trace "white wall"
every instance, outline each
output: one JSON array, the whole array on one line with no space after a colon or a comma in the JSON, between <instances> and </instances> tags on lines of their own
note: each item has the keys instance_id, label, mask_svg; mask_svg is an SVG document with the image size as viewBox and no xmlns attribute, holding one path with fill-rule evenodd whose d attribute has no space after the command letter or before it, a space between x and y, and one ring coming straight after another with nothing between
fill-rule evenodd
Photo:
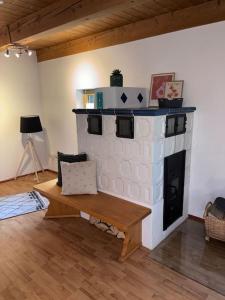
<instances>
[{"instance_id":1,"label":"white wall","mask_svg":"<svg viewBox=\"0 0 225 300\"><path fill-rule=\"evenodd\" d=\"M190 195L190 205L189 212L194 215L202 216L206 202L218 196L225 196L225 144L223 140L225 124L224 112L225 108L225 44L225 22L208 25L120 45L97 50L41 63L39 64L41 83L42 100L46 123L50 138L51 153L55 154L58 149L67 152L76 151L75 117L70 111L75 105L75 89L82 88L88 88L108 85L110 72L115 68L120 68L124 74L124 86L134 86L149 87L151 74L155 73L175 71L177 79L185 79L184 96L186 106L197 106L194 129Z\"/></svg>"},{"instance_id":2,"label":"white wall","mask_svg":"<svg viewBox=\"0 0 225 300\"><path fill-rule=\"evenodd\" d=\"M1 52L0 57L0 181L14 177L16 172L17 165L22 154L23 150L22 136L19 131L20 125L20 115L41 114L40 99L40 91L37 62L35 54L31 57L22 57L18 59L15 57L5 58ZM35 140L38 150L43 162L46 157L45 148L43 145L43 134L36 134ZM24 173L31 172L32 168L28 156L22 171Z\"/></svg>"}]
</instances>

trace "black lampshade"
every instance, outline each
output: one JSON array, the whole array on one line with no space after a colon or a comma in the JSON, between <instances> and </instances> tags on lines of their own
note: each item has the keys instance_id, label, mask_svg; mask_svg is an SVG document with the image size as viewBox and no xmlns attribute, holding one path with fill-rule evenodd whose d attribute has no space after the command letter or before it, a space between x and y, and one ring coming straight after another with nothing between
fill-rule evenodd
<instances>
[{"instance_id":1,"label":"black lampshade","mask_svg":"<svg viewBox=\"0 0 225 300\"><path fill-rule=\"evenodd\" d=\"M23 133L28 133L41 132L43 130L42 127L41 122L39 116L22 116L20 122L20 132Z\"/></svg>"}]
</instances>

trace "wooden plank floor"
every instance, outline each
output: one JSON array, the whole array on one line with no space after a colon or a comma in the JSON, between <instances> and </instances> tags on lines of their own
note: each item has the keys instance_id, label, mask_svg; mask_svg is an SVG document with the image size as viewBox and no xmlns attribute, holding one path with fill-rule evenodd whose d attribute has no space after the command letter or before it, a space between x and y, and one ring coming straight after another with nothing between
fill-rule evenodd
<instances>
[{"instance_id":1,"label":"wooden plank floor","mask_svg":"<svg viewBox=\"0 0 225 300\"><path fill-rule=\"evenodd\" d=\"M224 297L205 287L169 269L150 259L148 251L140 249L124 263L117 262L116 255L121 244L119 240L102 232L82 219L43 220L44 212L38 212L6 220L0 221L0 299L9 300L37 300L41 299L48 300L105 300L109 299L134 300L146 300L150 299L161 300L200 300L225 299ZM33 176L28 176L14 181L0 184L0 195L12 194L32 190ZM55 176L47 172L42 180L49 180Z\"/></svg>"}]
</instances>

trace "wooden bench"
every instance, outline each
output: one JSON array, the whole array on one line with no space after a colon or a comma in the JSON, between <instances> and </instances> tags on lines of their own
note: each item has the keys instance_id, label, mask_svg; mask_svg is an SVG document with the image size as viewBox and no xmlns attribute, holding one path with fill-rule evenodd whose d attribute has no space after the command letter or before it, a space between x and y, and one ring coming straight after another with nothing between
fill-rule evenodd
<instances>
[{"instance_id":1,"label":"wooden bench","mask_svg":"<svg viewBox=\"0 0 225 300\"><path fill-rule=\"evenodd\" d=\"M104 193L99 192L97 195L81 195L65 196L61 194L61 188L56 185L56 180L51 180L34 186L34 190L38 191L41 194L49 199L50 203L48 210L45 216L47 218L75 217L79 217L81 211L102 220L115 226L121 231L125 233L125 238L123 241L122 250L119 257L119 261L123 261L141 246L142 220L151 213L150 209L124 200Z\"/></svg>"}]
</instances>

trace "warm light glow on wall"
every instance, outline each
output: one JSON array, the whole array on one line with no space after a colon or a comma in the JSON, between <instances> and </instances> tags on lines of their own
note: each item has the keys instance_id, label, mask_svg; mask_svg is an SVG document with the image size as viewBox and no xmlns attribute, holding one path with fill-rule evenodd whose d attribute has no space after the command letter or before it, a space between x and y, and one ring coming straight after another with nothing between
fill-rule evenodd
<instances>
[{"instance_id":1,"label":"warm light glow on wall","mask_svg":"<svg viewBox=\"0 0 225 300\"><path fill-rule=\"evenodd\" d=\"M87 89L96 88L98 85L98 75L97 68L91 63L84 62L86 63L81 63L78 65L74 74L74 84L76 89Z\"/></svg>"}]
</instances>

